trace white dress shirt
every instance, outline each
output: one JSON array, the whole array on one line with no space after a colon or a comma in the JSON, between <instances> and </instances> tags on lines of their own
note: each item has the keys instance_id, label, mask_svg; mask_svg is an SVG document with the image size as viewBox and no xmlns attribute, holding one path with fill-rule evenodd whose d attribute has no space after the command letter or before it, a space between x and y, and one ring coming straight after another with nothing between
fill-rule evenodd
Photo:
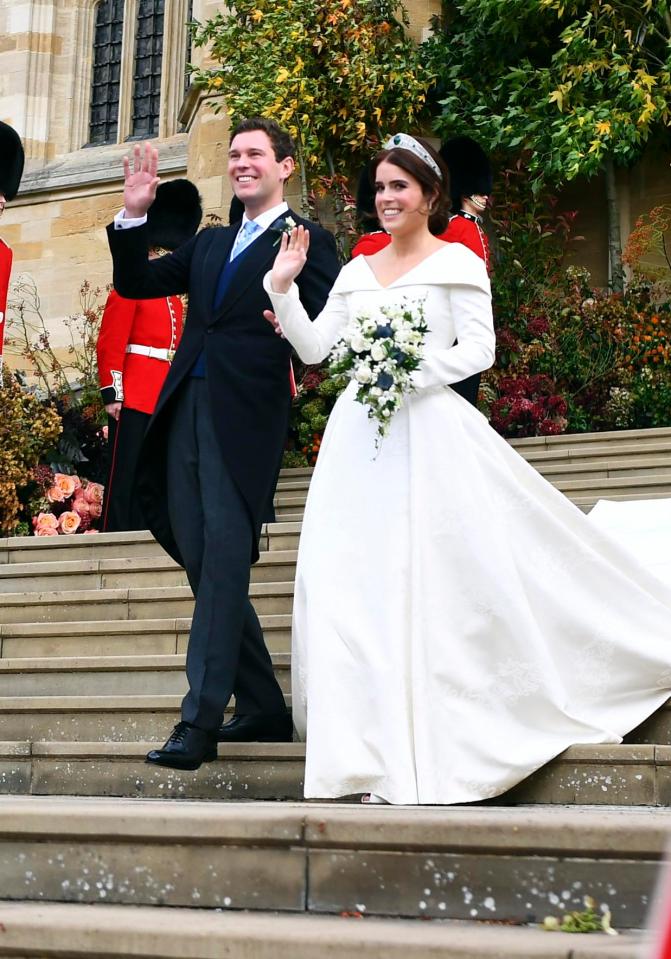
<instances>
[{"instance_id":1,"label":"white dress shirt","mask_svg":"<svg viewBox=\"0 0 671 959\"><path fill-rule=\"evenodd\" d=\"M284 213L288 211L289 207L286 201L282 201L281 203L265 211L255 218L254 221L260 228L260 232L257 232L255 239L259 237L261 233L266 231L270 225ZM125 217L125 207L115 215L114 222L114 228L117 230L134 228L143 225L147 222L147 215L136 218ZM245 211L242 219L240 230L251 219ZM232 249L234 249L238 234L236 234Z\"/></svg>"}]
</instances>

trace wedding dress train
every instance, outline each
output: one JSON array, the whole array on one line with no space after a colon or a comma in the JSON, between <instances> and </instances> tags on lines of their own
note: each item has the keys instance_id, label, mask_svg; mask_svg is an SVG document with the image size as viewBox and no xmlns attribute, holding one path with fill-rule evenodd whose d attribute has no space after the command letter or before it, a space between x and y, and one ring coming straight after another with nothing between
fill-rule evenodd
<instances>
[{"instance_id":1,"label":"wedding dress train","mask_svg":"<svg viewBox=\"0 0 671 959\"><path fill-rule=\"evenodd\" d=\"M284 332L306 362L320 361L353 316L385 305L422 302L429 327L422 366L414 378L418 389L407 398L376 454L376 425L355 398L356 386L351 383L336 403L325 432L304 515L296 575L293 632L293 710L298 733L307 740L305 796L313 799L371 792L399 804L449 804L485 799L502 793L574 743L615 743L665 702L671 692L671 590L544 479L499 436L477 410L446 386L492 364L493 340L488 281L479 258L458 244L448 244L384 289L363 256L343 268L322 315L311 325L293 288L287 295L273 294L268 274L265 283Z\"/></svg>"}]
</instances>

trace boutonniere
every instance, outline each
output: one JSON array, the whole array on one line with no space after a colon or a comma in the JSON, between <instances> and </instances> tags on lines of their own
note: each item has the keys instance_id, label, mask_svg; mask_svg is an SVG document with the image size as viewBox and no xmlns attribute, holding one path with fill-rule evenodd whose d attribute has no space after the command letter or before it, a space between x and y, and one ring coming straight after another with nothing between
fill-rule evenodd
<instances>
[{"instance_id":1,"label":"boutonniere","mask_svg":"<svg viewBox=\"0 0 671 959\"><path fill-rule=\"evenodd\" d=\"M282 235L290 235L293 230L298 226L292 217L288 216L283 220L277 222L271 227L272 231L279 234L273 246L277 246L281 239Z\"/></svg>"}]
</instances>

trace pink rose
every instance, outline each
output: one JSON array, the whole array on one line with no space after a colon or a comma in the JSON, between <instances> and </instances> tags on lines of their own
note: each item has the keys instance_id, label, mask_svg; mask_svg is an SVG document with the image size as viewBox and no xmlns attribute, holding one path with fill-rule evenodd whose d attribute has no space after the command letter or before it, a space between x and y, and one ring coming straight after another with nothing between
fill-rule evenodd
<instances>
[{"instance_id":1,"label":"pink rose","mask_svg":"<svg viewBox=\"0 0 671 959\"><path fill-rule=\"evenodd\" d=\"M64 502L65 496L62 489L58 486L54 485L47 490L46 495L47 500L52 503Z\"/></svg>"},{"instance_id":2,"label":"pink rose","mask_svg":"<svg viewBox=\"0 0 671 959\"><path fill-rule=\"evenodd\" d=\"M38 515L32 518L36 536L47 536L48 534L44 532L38 532L38 530L43 530L52 529L56 531L56 535L58 535L58 521L53 513L38 513Z\"/></svg>"},{"instance_id":3,"label":"pink rose","mask_svg":"<svg viewBox=\"0 0 671 959\"><path fill-rule=\"evenodd\" d=\"M90 514L90 504L84 499L82 495L76 495L72 504L72 510L82 517Z\"/></svg>"},{"instance_id":4,"label":"pink rose","mask_svg":"<svg viewBox=\"0 0 671 959\"><path fill-rule=\"evenodd\" d=\"M54 487L60 489L63 494L63 500L73 495L76 489L75 478L69 475L60 473L55 473L54 478Z\"/></svg>"},{"instance_id":5,"label":"pink rose","mask_svg":"<svg viewBox=\"0 0 671 959\"><path fill-rule=\"evenodd\" d=\"M98 503L90 503L89 506L89 511L91 518L96 519L100 517L102 513L102 505Z\"/></svg>"},{"instance_id":6,"label":"pink rose","mask_svg":"<svg viewBox=\"0 0 671 959\"><path fill-rule=\"evenodd\" d=\"M78 475L72 475L71 479L72 479L75 485L74 487L75 491L75 493L82 488L82 482Z\"/></svg>"},{"instance_id":7,"label":"pink rose","mask_svg":"<svg viewBox=\"0 0 671 959\"><path fill-rule=\"evenodd\" d=\"M97 533L100 532L96 529L89 529L84 531L83 535L99 534Z\"/></svg>"},{"instance_id":8,"label":"pink rose","mask_svg":"<svg viewBox=\"0 0 671 959\"><path fill-rule=\"evenodd\" d=\"M39 526L35 530L34 535L39 537L54 536L59 536L58 530L51 527Z\"/></svg>"},{"instance_id":9,"label":"pink rose","mask_svg":"<svg viewBox=\"0 0 671 959\"><path fill-rule=\"evenodd\" d=\"M73 511L64 511L60 516L58 520L59 527L62 533L67 534L75 534L81 523L81 519L77 513Z\"/></svg>"},{"instance_id":10,"label":"pink rose","mask_svg":"<svg viewBox=\"0 0 671 959\"><path fill-rule=\"evenodd\" d=\"M89 482L83 491L84 497L89 504L94 503L100 505L102 505L104 490L103 484Z\"/></svg>"}]
</instances>

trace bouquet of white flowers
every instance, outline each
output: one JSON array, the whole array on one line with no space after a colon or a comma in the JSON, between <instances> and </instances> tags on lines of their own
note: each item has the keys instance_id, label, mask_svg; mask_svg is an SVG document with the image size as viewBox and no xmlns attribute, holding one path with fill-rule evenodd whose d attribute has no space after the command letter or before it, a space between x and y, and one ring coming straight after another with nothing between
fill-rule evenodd
<instances>
[{"instance_id":1,"label":"bouquet of white flowers","mask_svg":"<svg viewBox=\"0 0 671 959\"><path fill-rule=\"evenodd\" d=\"M330 374L338 378L355 381L358 385L356 400L368 407L368 418L378 420L376 447L388 431L392 415L402 406L404 395L414 391L411 376L421 362L424 337L428 328L424 318L423 301L395 306L381 307L376 315L361 313L354 318L330 353Z\"/></svg>"}]
</instances>

